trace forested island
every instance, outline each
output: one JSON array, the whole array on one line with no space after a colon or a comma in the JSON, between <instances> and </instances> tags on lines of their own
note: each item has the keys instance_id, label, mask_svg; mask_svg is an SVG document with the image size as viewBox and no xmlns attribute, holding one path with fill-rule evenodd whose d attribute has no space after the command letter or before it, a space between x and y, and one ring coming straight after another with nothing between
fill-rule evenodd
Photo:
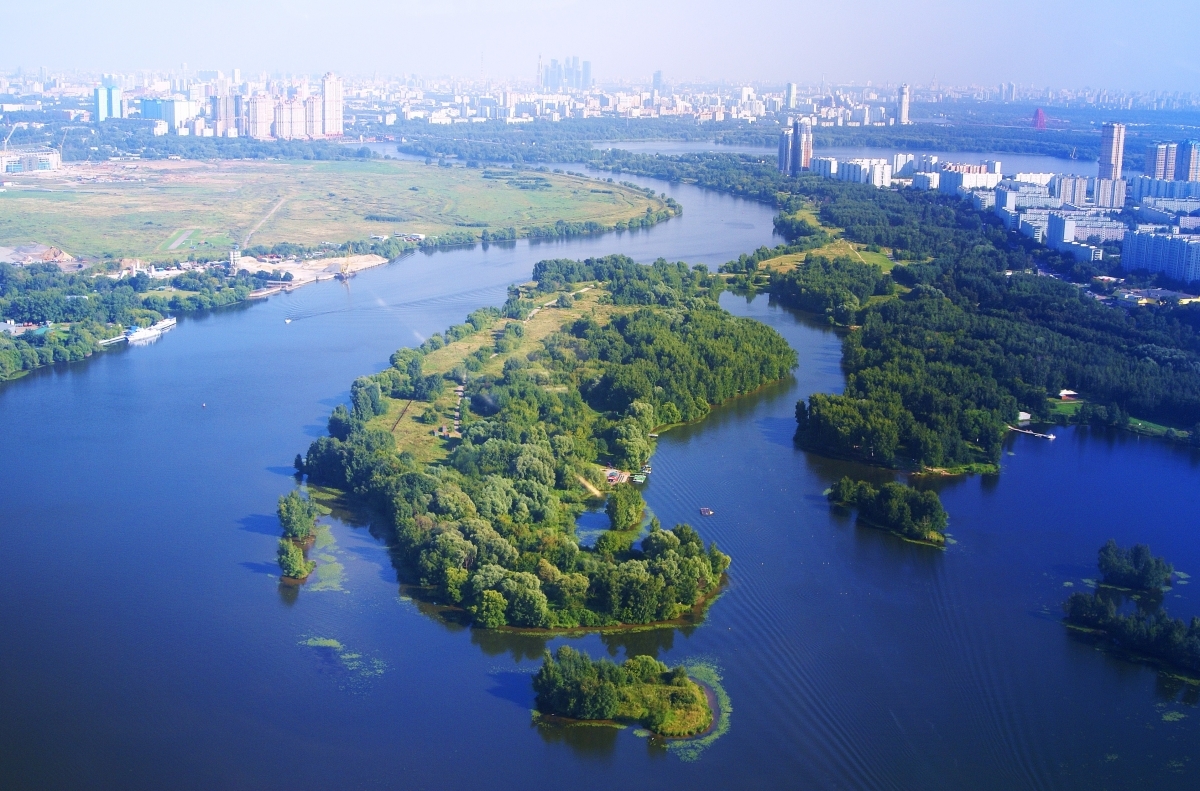
<instances>
[{"instance_id":1,"label":"forested island","mask_svg":"<svg viewBox=\"0 0 1200 791\"><path fill-rule=\"evenodd\" d=\"M827 496L831 502L847 507L858 507L860 519L866 523L897 534L908 540L940 546L945 544L945 529L948 519L937 492L920 490L899 483L889 482L877 488L866 482L843 477L831 487Z\"/></svg>"},{"instance_id":2,"label":"forested island","mask_svg":"<svg viewBox=\"0 0 1200 791\"><path fill-rule=\"evenodd\" d=\"M1200 674L1200 617L1193 617L1189 623L1169 616L1162 606L1162 588L1169 584L1173 568L1163 559L1154 557L1146 545L1136 545L1128 550L1120 548L1115 541L1109 541L1099 552L1099 567L1103 575L1103 582L1093 594L1073 593L1063 605L1068 625L1093 632L1121 651L1135 658L1145 657L1187 674ZM1122 613L1127 597L1124 591L1133 588L1137 593L1131 594L1137 608L1129 614Z\"/></svg>"},{"instance_id":3,"label":"forested island","mask_svg":"<svg viewBox=\"0 0 1200 791\"><path fill-rule=\"evenodd\" d=\"M701 418L713 405L783 377L796 365L796 354L772 328L730 315L715 303L723 281L701 268L663 261L643 266L621 255L583 261L549 260L535 266L533 289L513 289L504 308L481 310L415 349L399 349L387 370L354 382L351 409L337 408L329 422L330 435L313 442L301 464L310 482L339 488L385 517L402 576L479 627L592 628L675 620L703 604L716 593L731 559L684 524L665 531L654 521L640 542L644 505L630 483L608 484L601 465L635 471L650 457L656 427ZM580 546L573 527L577 514L607 497L612 528L591 547Z\"/></svg>"},{"instance_id":4,"label":"forested island","mask_svg":"<svg viewBox=\"0 0 1200 791\"><path fill-rule=\"evenodd\" d=\"M597 720L640 724L656 734L668 737L686 737L702 733L711 726L715 715L702 688L689 678L684 666L671 668L649 656L632 656L619 665L607 659L594 660L568 646L561 646L555 654L545 652L542 665L533 681L540 713L582 720Z\"/></svg>"}]
</instances>

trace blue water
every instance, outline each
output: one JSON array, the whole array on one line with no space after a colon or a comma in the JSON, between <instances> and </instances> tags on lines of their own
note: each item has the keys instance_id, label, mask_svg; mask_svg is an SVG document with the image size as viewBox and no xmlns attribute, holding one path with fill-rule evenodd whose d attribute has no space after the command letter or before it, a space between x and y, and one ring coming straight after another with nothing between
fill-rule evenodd
<instances>
[{"instance_id":1,"label":"blue water","mask_svg":"<svg viewBox=\"0 0 1200 791\"><path fill-rule=\"evenodd\" d=\"M683 202L684 216L643 232L537 245L526 243L414 255L341 284L326 282L258 303L188 318L152 346L110 352L0 386L0 513L6 561L0 580L0 788L501 788L569 785L581 788L1191 788L1200 752L1198 691L1073 639L1057 620L1060 601L1094 575L1095 551L1104 540L1145 541L1187 573L1200 574L1198 454L1131 435L1060 428L1057 442L1015 436L998 479L967 478L941 487L955 542L945 552L905 543L832 512L820 493L847 470L885 477L799 451L791 443L796 398L843 388L838 334L760 297L722 296L722 305L775 326L800 353L795 377L719 408L703 422L663 434L644 495L664 524L687 520L734 557L729 588L699 627L573 638L572 644L596 654L652 653L671 663L704 658L720 668L733 705L730 730L691 763L627 730L534 727L530 679L543 649L562 642L463 629L404 595L383 545L363 516L338 512L325 553L344 568L340 577L294 590L275 579L275 499L292 487L291 458L315 437L355 376L384 367L390 352L457 321L475 307L502 302L507 284L526 280L539 258L616 252L716 264L772 240L769 207L645 179ZM1200 614L1191 586L1178 586L1165 601L1174 616Z\"/></svg>"}]
</instances>

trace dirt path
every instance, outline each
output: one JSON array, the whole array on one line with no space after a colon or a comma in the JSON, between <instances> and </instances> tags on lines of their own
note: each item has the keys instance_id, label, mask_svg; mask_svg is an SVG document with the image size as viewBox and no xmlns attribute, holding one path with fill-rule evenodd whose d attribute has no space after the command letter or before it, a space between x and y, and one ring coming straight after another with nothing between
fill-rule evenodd
<instances>
[{"instance_id":1,"label":"dirt path","mask_svg":"<svg viewBox=\"0 0 1200 791\"><path fill-rule=\"evenodd\" d=\"M242 245L243 248L247 247L251 238L262 226L268 220L282 207L288 198L288 196L283 196L270 210L247 234L243 240Z\"/></svg>"},{"instance_id":2,"label":"dirt path","mask_svg":"<svg viewBox=\"0 0 1200 791\"><path fill-rule=\"evenodd\" d=\"M579 481L589 492L593 497L602 498L605 496L600 491L583 476L580 474L575 475Z\"/></svg>"}]
</instances>

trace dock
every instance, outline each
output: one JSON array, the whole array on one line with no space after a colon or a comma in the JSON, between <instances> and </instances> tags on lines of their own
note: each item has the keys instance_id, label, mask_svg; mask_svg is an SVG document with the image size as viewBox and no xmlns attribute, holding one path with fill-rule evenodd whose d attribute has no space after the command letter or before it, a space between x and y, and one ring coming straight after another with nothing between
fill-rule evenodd
<instances>
[{"instance_id":1,"label":"dock","mask_svg":"<svg viewBox=\"0 0 1200 791\"><path fill-rule=\"evenodd\" d=\"M1023 429L1011 426L1006 426L1009 430L1025 434L1039 438L1042 438L1055 441L1056 437L1054 434L1042 434L1031 430Z\"/></svg>"}]
</instances>

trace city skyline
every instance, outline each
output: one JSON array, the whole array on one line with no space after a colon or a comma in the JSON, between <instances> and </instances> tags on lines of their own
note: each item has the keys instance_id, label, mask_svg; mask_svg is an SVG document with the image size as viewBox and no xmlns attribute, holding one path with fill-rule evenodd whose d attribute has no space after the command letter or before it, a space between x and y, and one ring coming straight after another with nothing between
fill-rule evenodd
<instances>
[{"instance_id":1,"label":"city skyline","mask_svg":"<svg viewBox=\"0 0 1200 791\"><path fill-rule=\"evenodd\" d=\"M873 0L851 0L834 8L806 1L789 5L753 0L739 6L739 18L773 20L750 35L729 37L727 26L710 24L728 12L717 3L638 5L619 0L600 6L567 0L523 0L497 4L452 0L435 6L355 0L332 18L324 7L302 0L281 11L276 6L216 0L198 17L137 0L122 4L121 13L69 0L50 3L57 46L48 50L37 36L13 37L0 57L0 70L31 69L170 70L186 63L209 69L232 63L253 71L415 74L534 81L537 54L586 52L595 82L646 79L661 70L666 81L799 82L989 85L1104 87L1115 90L1189 90L1200 73L1200 57L1187 38L1200 22L1200 8L1177 3L1150 3L1168 10L1175 24L1151 31L1139 26L1093 26L1087 48L1069 51L1057 45L1062 31L1092 19L1120 15L1124 8L1111 0L1092 3L1085 14L1065 4L1037 4L1021 0L994 9L934 0L896 4ZM796 30L839 30L851 23L865 46L845 48L844 36L807 36L802 58L790 41ZM13 29L35 30L46 9L25 6L6 12ZM1037 56L1018 59L977 57L982 48L1014 41ZM882 46L918 40L935 20L942 30L961 30L964 34L939 36L937 47ZM264 50L255 43L266 28L290 46ZM1137 56L1139 69L1127 69L1124 62ZM1159 58L1139 58L1141 52L1163 53ZM186 37L161 33L186 28ZM435 35L452 27L454 36Z\"/></svg>"}]
</instances>

